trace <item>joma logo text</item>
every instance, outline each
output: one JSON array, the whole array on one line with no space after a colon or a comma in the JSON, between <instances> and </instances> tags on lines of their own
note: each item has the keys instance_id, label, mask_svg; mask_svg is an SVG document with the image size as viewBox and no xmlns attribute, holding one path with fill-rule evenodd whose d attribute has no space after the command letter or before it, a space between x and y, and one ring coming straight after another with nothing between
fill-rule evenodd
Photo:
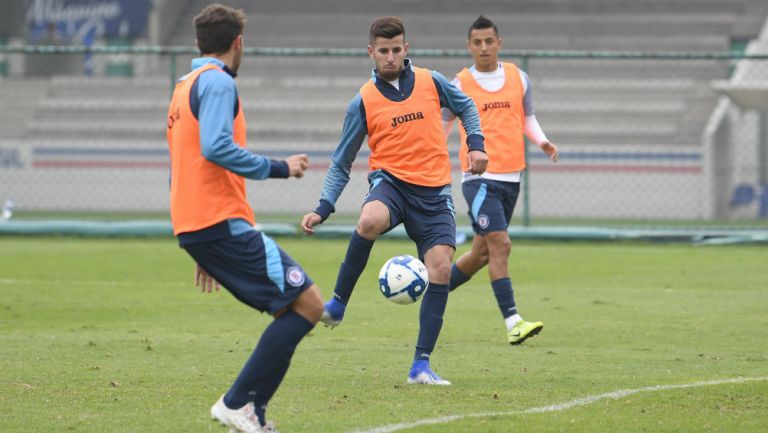
<instances>
[{"instance_id":1,"label":"joma logo text","mask_svg":"<svg viewBox=\"0 0 768 433\"><path fill-rule=\"evenodd\" d=\"M502 102L498 102L486 103L484 104L482 110L484 112L491 109L504 108L511 108L510 102L506 101L500 101Z\"/></svg>"},{"instance_id":2,"label":"joma logo text","mask_svg":"<svg viewBox=\"0 0 768 433\"><path fill-rule=\"evenodd\" d=\"M415 112L417 113L412 113L400 116L393 117L391 125L392 127L396 127L400 124L408 122L415 120L420 120L425 118L422 112Z\"/></svg>"}]
</instances>

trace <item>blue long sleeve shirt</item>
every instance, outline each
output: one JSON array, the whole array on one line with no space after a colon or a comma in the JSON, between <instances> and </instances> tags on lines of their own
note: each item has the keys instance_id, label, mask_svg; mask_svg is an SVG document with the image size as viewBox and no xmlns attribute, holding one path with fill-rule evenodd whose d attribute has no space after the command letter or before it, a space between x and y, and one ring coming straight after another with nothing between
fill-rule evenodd
<instances>
[{"instance_id":1,"label":"blue long sleeve shirt","mask_svg":"<svg viewBox=\"0 0 768 433\"><path fill-rule=\"evenodd\" d=\"M208 64L214 64L223 69L226 73L213 70L200 74L190 93L190 105L199 122L201 151L203 156L209 161L246 178L260 180L270 177L287 178L289 173L287 162L273 160L251 152L234 141L233 130L234 119L239 109L238 93L234 79L236 75L219 60L210 56L192 59L192 69L194 70Z\"/></svg>"},{"instance_id":2,"label":"blue long sleeve shirt","mask_svg":"<svg viewBox=\"0 0 768 433\"><path fill-rule=\"evenodd\" d=\"M349 180L352 165L368 133L365 108L359 91L348 105L339 143L332 156L330 166L320 196L320 202L315 212L325 220L335 209L335 204ZM479 115L473 100L454 86L440 72L430 71L438 93L441 107L446 108L459 117L468 134L467 143L470 150L484 151L484 140L480 127ZM378 77L375 70L372 73L372 78L378 90L387 98L396 102L405 101L411 94L414 87L415 77L410 60L406 58L404 67L399 78L399 90L389 83Z\"/></svg>"}]
</instances>

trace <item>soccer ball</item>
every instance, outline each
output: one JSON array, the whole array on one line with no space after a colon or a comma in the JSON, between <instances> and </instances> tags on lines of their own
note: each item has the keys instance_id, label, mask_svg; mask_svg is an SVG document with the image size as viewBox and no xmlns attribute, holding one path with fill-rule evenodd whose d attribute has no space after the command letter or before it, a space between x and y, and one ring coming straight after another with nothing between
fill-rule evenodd
<instances>
[{"instance_id":1,"label":"soccer ball","mask_svg":"<svg viewBox=\"0 0 768 433\"><path fill-rule=\"evenodd\" d=\"M382 267L379 274L379 284L382 294L389 300L395 303L404 305L414 303L423 295L427 288L429 283L427 270L424 264L418 259L409 255L401 255L390 258Z\"/></svg>"}]
</instances>

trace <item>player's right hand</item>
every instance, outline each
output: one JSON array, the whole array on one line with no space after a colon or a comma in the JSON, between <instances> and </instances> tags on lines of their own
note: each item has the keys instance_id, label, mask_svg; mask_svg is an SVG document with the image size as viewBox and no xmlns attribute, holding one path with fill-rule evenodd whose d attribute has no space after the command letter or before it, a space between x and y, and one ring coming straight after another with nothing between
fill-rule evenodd
<instances>
[{"instance_id":1,"label":"player's right hand","mask_svg":"<svg viewBox=\"0 0 768 433\"><path fill-rule=\"evenodd\" d=\"M304 175L304 171L309 167L308 154L298 154L289 156L285 161L288 165L289 169L289 176L292 177L300 178Z\"/></svg>"},{"instance_id":2,"label":"player's right hand","mask_svg":"<svg viewBox=\"0 0 768 433\"><path fill-rule=\"evenodd\" d=\"M214 288L218 292L220 289L220 284L212 277L198 264L197 265L195 275L195 286L201 287L201 291L211 293Z\"/></svg>"},{"instance_id":3,"label":"player's right hand","mask_svg":"<svg viewBox=\"0 0 768 433\"><path fill-rule=\"evenodd\" d=\"M320 224L322 224L323 220L321 216L314 212L310 212L304 216L300 225L301 229L305 234L310 236L314 234L314 227Z\"/></svg>"}]
</instances>

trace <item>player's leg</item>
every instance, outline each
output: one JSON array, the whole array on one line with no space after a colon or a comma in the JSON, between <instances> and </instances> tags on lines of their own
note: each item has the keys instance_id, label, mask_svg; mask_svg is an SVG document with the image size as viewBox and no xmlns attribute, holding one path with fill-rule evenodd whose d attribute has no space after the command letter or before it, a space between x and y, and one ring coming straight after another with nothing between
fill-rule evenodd
<instances>
[{"instance_id":1,"label":"player's leg","mask_svg":"<svg viewBox=\"0 0 768 433\"><path fill-rule=\"evenodd\" d=\"M382 181L371 188L364 204L355 230L351 236L345 258L339 269L333 296L325 305L325 311L320 320L328 326L333 327L338 326L343 318L345 310L355 286L359 278L366 266L375 240L382 234L399 223L396 205L398 193L388 182Z\"/></svg>"},{"instance_id":2,"label":"player's leg","mask_svg":"<svg viewBox=\"0 0 768 433\"><path fill-rule=\"evenodd\" d=\"M514 343L518 339L522 337L520 330L515 328L522 320L517 311L512 284L508 272L508 261L511 248L511 243L507 231L495 231L489 232L484 235L489 253L489 274L492 288L500 311L505 321L506 326L510 343ZM528 338L527 334L523 339Z\"/></svg>"},{"instance_id":3,"label":"player's leg","mask_svg":"<svg viewBox=\"0 0 768 433\"><path fill-rule=\"evenodd\" d=\"M484 235L489 254L489 275L494 295L501 313L504 319L509 343L516 345L537 334L543 329L543 322L525 322L518 312L512 283L509 275L508 266L511 244L507 229L512 216L519 192L519 183L505 182L490 182L487 202L484 207L489 219L488 227Z\"/></svg>"},{"instance_id":4,"label":"player's leg","mask_svg":"<svg viewBox=\"0 0 768 433\"><path fill-rule=\"evenodd\" d=\"M288 309L299 315L314 324L318 322L323 311L323 305L321 293L319 288L317 285L313 284L300 294L298 298L293 303L289 305ZM278 317L281 313L280 311L274 316Z\"/></svg>"},{"instance_id":5,"label":"player's leg","mask_svg":"<svg viewBox=\"0 0 768 433\"><path fill-rule=\"evenodd\" d=\"M452 266L449 285L451 292L467 281L488 263L489 255L484 235L488 226L489 219L485 208L488 204L489 196L488 182L479 179L462 183L462 192L469 208L468 212L474 233L471 249L460 256Z\"/></svg>"},{"instance_id":6,"label":"player's leg","mask_svg":"<svg viewBox=\"0 0 768 433\"><path fill-rule=\"evenodd\" d=\"M192 257L214 278L241 301L261 311L267 311L277 317L263 332L253 352L230 389L211 409L211 414L218 420L239 431L257 431L266 424L265 413L267 403L278 387L287 370L292 356L298 344L314 326L322 311L322 302L318 289L297 263L279 248L274 240L255 230L232 238L185 247Z\"/></svg>"},{"instance_id":7,"label":"player's leg","mask_svg":"<svg viewBox=\"0 0 768 433\"><path fill-rule=\"evenodd\" d=\"M489 257L488 247L485 239L482 235L474 234L471 249L460 256L451 267L450 284L449 282L450 291L454 290L469 280L477 272L484 267L488 263Z\"/></svg>"},{"instance_id":8,"label":"player's leg","mask_svg":"<svg viewBox=\"0 0 768 433\"><path fill-rule=\"evenodd\" d=\"M448 286L451 264L455 250L455 221L452 201L450 195L440 195L430 200L411 198L405 221L405 228L409 235L417 244L419 256L424 262L429 274L429 286L421 301L419 320L419 328L414 359L407 382L413 384L450 385L450 382L439 377L430 367L430 359L441 330L449 293Z\"/></svg>"},{"instance_id":9,"label":"player's leg","mask_svg":"<svg viewBox=\"0 0 768 433\"><path fill-rule=\"evenodd\" d=\"M441 378L431 370L429 362L441 330L449 292L447 283L450 275L450 265L453 257L454 247L447 245L435 245L425 255L424 260L429 274L430 282L428 288L421 301L419 320L419 330L413 364L409 374L408 383L415 384L450 385L450 382Z\"/></svg>"},{"instance_id":10,"label":"player's leg","mask_svg":"<svg viewBox=\"0 0 768 433\"><path fill-rule=\"evenodd\" d=\"M288 307L281 310L274 314L275 320L271 326L279 327L279 332L284 332L282 338L290 340L282 354L284 359L278 361L273 373L263 380L256 390L253 397L254 410L262 425L266 422L265 413L269 402L277 390L288 370L296 346L292 344L295 339L297 343L302 338L296 339L305 327L305 321L315 325L323 312L323 303L319 288L313 284L301 293L297 299Z\"/></svg>"}]
</instances>

